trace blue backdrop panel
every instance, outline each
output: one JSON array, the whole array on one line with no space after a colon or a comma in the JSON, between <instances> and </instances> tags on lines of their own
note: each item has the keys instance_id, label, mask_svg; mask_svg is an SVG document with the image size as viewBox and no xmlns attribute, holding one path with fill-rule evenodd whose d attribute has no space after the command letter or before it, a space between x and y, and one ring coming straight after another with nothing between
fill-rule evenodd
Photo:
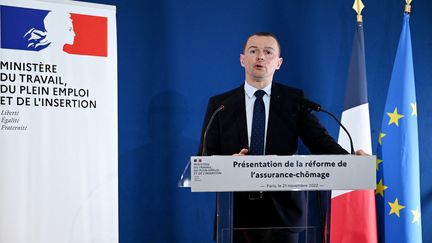
<instances>
[{"instance_id":1,"label":"blue backdrop panel","mask_svg":"<svg viewBox=\"0 0 432 243\"><path fill-rule=\"evenodd\" d=\"M342 110L349 59L355 26L355 13L351 8L353 1L342 0L328 1L315 0L303 1L270 0L228 1L168 0L134 1L94 0L98 2L117 5L119 69L119 157L120 243L155 242L164 243L211 242L214 202L214 193L192 193L185 189L177 188L177 180L189 156L196 153L207 100L212 95L240 85L244 80L244 73L239 64L239 56L246 36L257 31L272 31L280 38L284 63L274 79L286 84L304 89L307 96L340 116ZM369 99L374 151L381 122L387 90L402 24L404 1L385 0L379 1L364 0L366 7L363 12ZM432 223L429 219L432 215L432 182L429 176L432 172L431 154L432 104L429 97L432 92L432 29L431 0L415 0L412 4L411 26L418 105L420 146L422 207L423 229L432 229ZM333 136L337 137L338 127L329 117L318 115ZM432 242L432 231L423 230L423 242Z\"/></svg>"}]
</instances>

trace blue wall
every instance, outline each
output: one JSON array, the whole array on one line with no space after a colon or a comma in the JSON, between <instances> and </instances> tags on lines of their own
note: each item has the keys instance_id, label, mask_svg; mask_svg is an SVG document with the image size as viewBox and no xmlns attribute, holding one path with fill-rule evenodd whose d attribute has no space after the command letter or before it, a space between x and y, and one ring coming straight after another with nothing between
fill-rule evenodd
<instances>
[{"instance_id":1,"label":"blue wall","mask_svg":"<svg viewBox=\"0 0 432 243\"><path fill-rule=\"evenodd\" d=\"M323 1L319 0L298 1L272 0L227 1L170 0L134 1L95 0L95 2L117 5L119 69L119 129L120 237L121 243L154 242L162 243L211 242L214 193L193 193L175 186L189 155L196 154L204 111L209 96L240 85L244 79L243 71L239 64L239 54L246 36L257 31L270 31L279 36L282 46L283 66L274 79L287 84L304 89L308 97L320 103L335 114L341 114L350 53L355 26L355 14L351 7L354 1L348 0ZM372 132L374 149L380 127L388 85L402 23L403 1L389 0L374 1L364 0L366 7L363 13ZM419 116L423 234L423 242L432 242L431 222L432 212L431 148L432 136L432 102L429 98L432 91L432 16L430 12L432 2L428 0L414 0L412 10L411 23ZM318 115L333 136L337 137L338 127L330 118Z\"/></svg>"}]
</instances>

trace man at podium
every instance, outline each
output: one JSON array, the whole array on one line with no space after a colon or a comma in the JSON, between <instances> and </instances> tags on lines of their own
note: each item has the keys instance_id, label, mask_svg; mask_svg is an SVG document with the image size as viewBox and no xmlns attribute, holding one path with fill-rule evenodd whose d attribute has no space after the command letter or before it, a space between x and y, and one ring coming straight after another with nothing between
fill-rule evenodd
<instances>
[{"instance_id":1,"label":"man at podium","mask_svg":"<svg viewBox=\"0 0 432 243\"><path fill-rule=\"evenodd\" d=\"M280 54L280 45L276 37L272 33L260 32L249 36L240 55L240 65L245 69L245 82L239 87L227 92L211 97L209 101L203 127L203 133L209 122L210 118L219 107L224 106L223 110L217 114L208 129L206 137L206 144L207 155L294 155L298 149L298 139L300 138L313 154L347 154L348 152L341 147L337 143L309 110L292 97L303 97L303 91L273 81L274 72L281 67L283 60ZM233 224L234 228L242 230L235 230L233 236L234 243L253 243L257 242L288 243L298 243L298 233L307 225L306 218L306 192L297 192L246 192L234 193L234 207ZM281 234L275 234L275 229L284 229ZM201 140L200 151L202 151L203 142Z\"/></svg>"}]
</instances>

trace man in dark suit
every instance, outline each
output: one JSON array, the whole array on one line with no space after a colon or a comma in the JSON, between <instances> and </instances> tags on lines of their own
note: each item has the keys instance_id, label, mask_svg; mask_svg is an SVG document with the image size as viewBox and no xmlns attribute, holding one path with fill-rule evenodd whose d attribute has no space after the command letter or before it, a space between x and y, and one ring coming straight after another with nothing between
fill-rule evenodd
<instances>
[{"instance_id":1,"label":"man in dark suit","mask_svg":"<svg viewBox=\"0 0 432 243\"><path fill-rule=\"evenodd\" d=\"M297 153L299 137L313 154L347 154L345 150L339 146L307 108L298 103L294 97L303 97L303 91L277 83L272 82L275 71L281 67L283 60L280 56L280 46L276 37L270 33L260 32L252 35L247 39L243 52L240 56L240 62L245 71L245 82L242 86L222 94L210 98L204 123L205 128L212 114L221 104L225 108L217 114L207 134L207 149L208 155L249 155L253 154L278 155L291 155ZM298 235L296 230L306 226L306 192L246 192L234 194L234 227L244 229L256 229L254 230L238 230L234 235L234 242L252 242L297 242ZM256 109L260 110L262 118L261 125L256 126L258 117ZM271 229L282 229L282 233L277 237ZM259 102L260 108L256 107Z\"/></svg>"}]
</instances>

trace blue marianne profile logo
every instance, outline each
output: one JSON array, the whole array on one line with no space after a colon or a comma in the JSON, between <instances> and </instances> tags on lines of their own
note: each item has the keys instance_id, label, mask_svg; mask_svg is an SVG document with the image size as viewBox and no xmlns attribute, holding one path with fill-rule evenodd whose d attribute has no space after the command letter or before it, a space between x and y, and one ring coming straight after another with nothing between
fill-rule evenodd
<instances>
[{"instance_id":1,"label":"blue marianne profile logo","mask_svg":"<svg viewBox=\"0 0 432 243\"><path fill-rule=\"evenodd\" d=\"M0 47L6 49L11 49L35 51L40 51L49 48L49 49L62 51L65 44L73 44L75 35L70 14L66 12L24 8L5 6L0 6L1 29L1 34Z\"/></svg>"}]
</instances>

